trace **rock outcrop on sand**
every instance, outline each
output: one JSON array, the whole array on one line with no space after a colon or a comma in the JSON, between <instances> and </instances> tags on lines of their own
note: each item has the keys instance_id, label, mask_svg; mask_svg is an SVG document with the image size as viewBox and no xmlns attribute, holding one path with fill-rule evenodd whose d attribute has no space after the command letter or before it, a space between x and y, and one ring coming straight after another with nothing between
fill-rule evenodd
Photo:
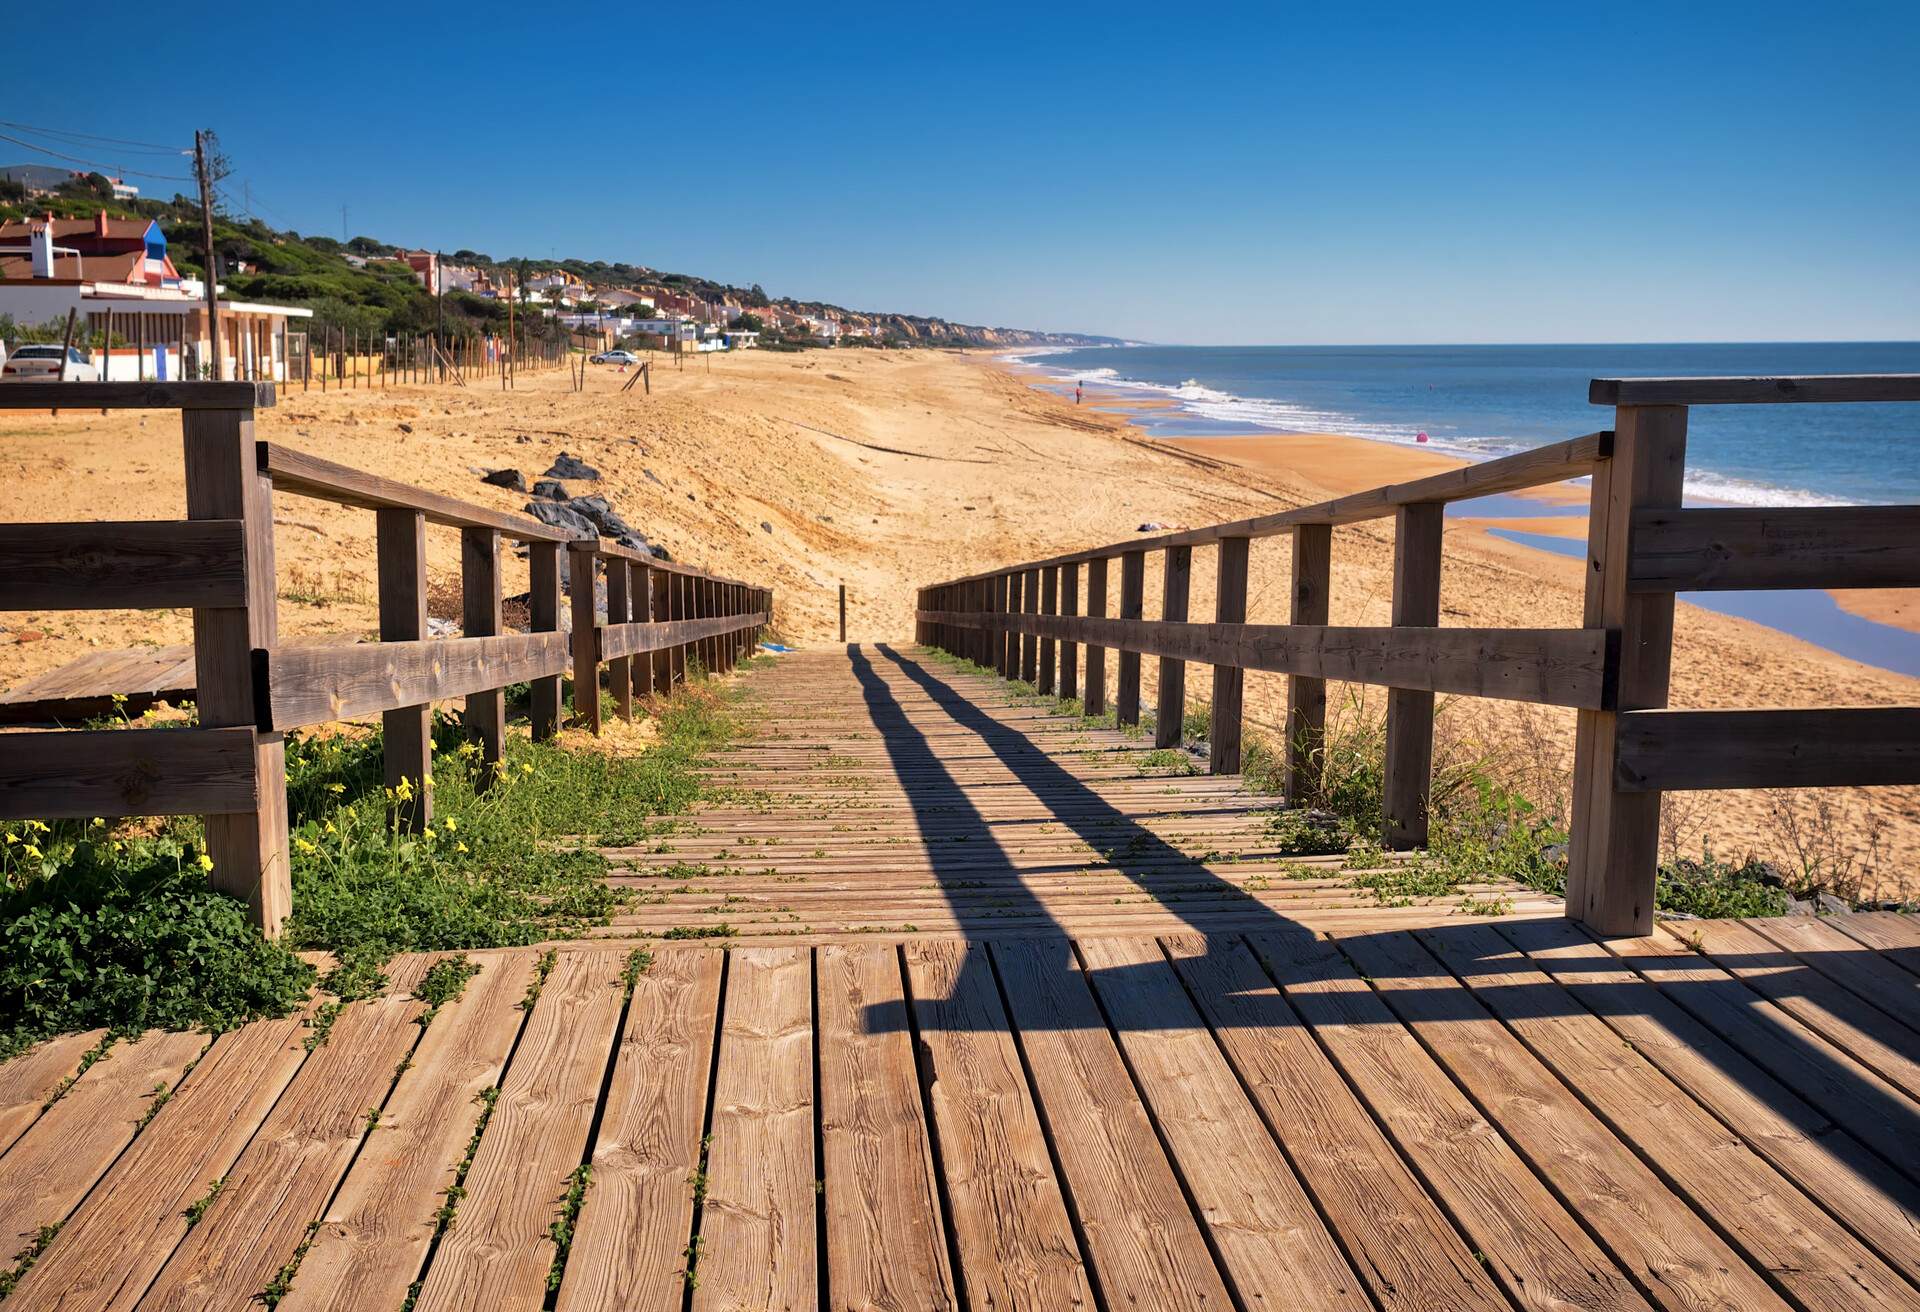
<instances>
[{"instance_id":1,"label":"rock outcrop on sand","mask_svg":"<svg viewBox=\"0 0 1920 1312\"><path fill-rule=\"evenodd\" d=\"M563 450L545 472L544 477L575 480L599 480L601 475L599 470Z\"/></svg>"}]
</instances>

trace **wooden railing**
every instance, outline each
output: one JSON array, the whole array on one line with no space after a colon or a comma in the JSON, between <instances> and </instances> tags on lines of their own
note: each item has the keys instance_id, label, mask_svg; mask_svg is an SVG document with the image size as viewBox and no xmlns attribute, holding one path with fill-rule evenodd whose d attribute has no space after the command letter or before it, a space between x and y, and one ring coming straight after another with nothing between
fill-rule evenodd
<instances>
[{"instance_id":1,"label":"wooden railing","mask_svg":"<svg viewBox=\"0 0 1920 1312\"><path fill-rule=\"evenodd\" d=\"M1703 404L1920 400L1920 375L1851 375L1789 378L1622 379L1593 381L1589 400L1616 408L1613 429L1477 465L1271 515L1108 545L939 583L919 591L916 637L1103 713L1108 706L1106 649L1119 653L1112 706L1120 723L1139 723L1142 655L1160 658L1154 742L1164 748L1180 742L1189 661L1213 666L1208 768L1228 775L1241 769L1244 671L1287 673L1285 791L1295 800L1309 793L1324 749L1326 680L1387 686L1383 842L1400 849L1426 843L1435 694L1491 697L1569 707L1578 713L1567 912L1604 934L1643 934L1651 930L1662 790L1920 783L1920 707L1729 710L1666 710L1676 590L1920 586L1920 506L1771 509L1681 509L1688 407ZM1440 628L1441 534L1446 503L1566 481L1592 476L1583 628L1573 630ZM1327 624L1333 527L1388 516L1396 521L1391 626L1345 627ZM1292 535L1290 623L1246 624L1250 541L1284 534ZM1219 548L1214 622L1188 620L1193 546ZM1142 617L1146 557L1163 554L1162 616ZM1117 614L1108 617L1109 561L1120 560Z\"/></svg>"},{"instance_id":2,"label":"wooden railing","mask_svg":"<svg viewBox=\"0 0 1920 1312\"><path fill-rule=\"evenodd\" d=\"M772 591L348 468L254 437L254 410L274 403L272 384L200 382L0 385L0 409L180 408L183 416L187 519L177 521L0 524L0 610L192 608L197 727L147 732L51 730L0 737L0 819L193 814L204 815L213 883L247 900L263 929L274 934L290 908L283 735L294 728L380 713L388 785L414 784L398 818L416 830L432 822L430 704L459 696L483 785L503 758L506 686L530 682L532 736L550 739L561 724L563 675L572 668L576 722L599 733L603 671L618 714L631 719L634 696L666 691L695 668L722 673L753 648L772 611ZM283 644L277 628L272 502L276 492L368 509L376 513L379 643L350 645ZM464 637L433 639L427 633L426 525L460 530ZM529 552L531 633L503 633L501 539L524 543ZM606 580L607 620L597 620L596 584ZM571 607L571 636L561 630L563 590Z\"/></svg>"}]
</instances>

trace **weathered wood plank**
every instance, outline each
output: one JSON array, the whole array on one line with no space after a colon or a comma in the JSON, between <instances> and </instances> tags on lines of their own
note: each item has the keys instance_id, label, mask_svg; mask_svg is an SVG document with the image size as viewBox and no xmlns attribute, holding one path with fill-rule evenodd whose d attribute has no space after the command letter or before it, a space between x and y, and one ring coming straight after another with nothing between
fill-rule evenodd
<instances>
[{"instance_id":1,"label":"weathered wood plank","mask_svg":"<svg viewBox=\"0 0 1920 1312\"><path fill-rule=\"evenodd\" d=\"M105 1036L105 1030L93 1030L51 1038L0 1065L0 1153L4 1153L41 1115L45 1104L62 1082L76 1074L81 1058Z\"/></svg>"},{"instance_id":2,"label":"weathered wood plank","mask_svg":"<svg viewBox=\"0 0 1920 1312\"><path fill-rule=\"evenodd\" d=\"M946 1186L962 1291L972 1308L1090 1309L1095 1306L1075 1235L983 943L948 939L907 943L904 949L914 1016Z\"/></svg>"},{"instance_id":3,"label":"weathered wood plank","mask_svg":"<svg viewBox=\"0 0 1920 1312\"><path fill-rule=\"evenodd\" d=\"M831 1304L837 1308L911 1309L941 1312L957 1305L915 1060L897 949L890 945L827 946L818 951L820 1031L821 1121L828 1281Z\"/></svg>"},{"instance_id":4,"label":"weathered wood plank","mask_svg":"<svg viewBox=\"0 0 1920 1312\"><path fill-rule=\"evenodd\" d=\"M1841 985L1866 1003L1892 1017L1911 1030L1920 1033L1920 980L1819 918L1781 917L1751 921L1753 928L1801 958L1811 969Z\"/></svg>"},{"instance_id":5,"label":"weathered wood plank","mask_svg":"<svg viewBox=\"0 0 1920 1312\"><path fill-rule=\"evenodd\" d=\"M199 729L58 730L8 734L0 758L0 818L239 814L253 811L257 803L255 764L256 732L249 727Z\"/></svg>"},{"instance_id":6,"label":"weathered wood plank","mask_svg":"<svg viewBox=\"0 0 1920 1312\"><path fill-rule=\"evenodd\" d=\"M811 955L805 948L750 948L731 952L715 1082L706 1194L699 1224L698 1282L693 1292L692 1312L732 1312L739 1307L794 1312L813 1306L817 1293L816 1213Z\"/></svg>"},{"instance_id":7,"label":"weathered wood plank","mask_svg":"<svg viewBox=\"0 0 1920 1312\"><path fill-rule=\"evenodd\" d=\"M203 606L234 607L246 605L247 587L243 521L206 519L202 520L0 524L0 611L95 609L159 609Z\"/></svg>"},{"instance_id":8,"label":"weathered wood plank","mask_svg":"<svg viewBox=\"0 0 1920 1312\"><path fill-rule=\"evenodd\" d=\"M1179 658L1163 656L1160 660L1156 687L1155 748L1177 747L1182 741L1186 696L1186 663ZM1188 618L1191 568L1191 547L1173 547L1166 551L1163 564L1162 622L1184 623Z\"/></svg>"},{"instance_id":9,"label":"weathered wood plank","mask_svg":"<svg viewBox=\"0 0 1920 1312\"><path fill-rule=\"evenodd\" d=\"M1629 589L1639 592L1705 591L1792 588L1920 587L1920 506L1884 505L1800 508L1708 508L1639 511L1634 517Z\"/></svg>"},{"instance_id":10,"label":"weathered wood plank","mask_svg":"<svg viewBox=\"0 0 1920 1312\"><path fill-rule=\"evenodd\" d=\"M742 615L728 615L660 622L638 622L605 626L601 632L601 651L604 659L610 661L638 654L655 652L750 629L766 623L768 618L763 611Z\"/></svg>"},{"instance_id":11,"label":"weathered wood plank","mask_svg":"<svg viewBox=\"0 0 1920 1312\"><path fill-rule=\"evenodd\" d=\"M1391 687L1387 701L1382 793L1382 845L1398 851L1424 847L1427 840L1433 733L1434 693L1431 689ZM1397 509L1393 572L1392 619L1395 633L1406 627L1431 629L1439 624L1444 504L1428 502L1403 505Z\"/></svg>"},{"instance_id":12,"label":"weathered wood plank","mask_svg":"<svg viewBox=\"0 0 1920 1312\"><path fill-rule=\"evenodd\" d=\"M275 403L275 384L268 382L183 381L179 382L12 382L0 391L0 410L68 408L83 410L114 409L245 410L272 407Z\"/></svg>"},{"instance_id":13,"label":"weathered wood plank","mask_svg":"<svg viewBox=\"0 0 1920 1312\"><path fill-rule=\"evenodd\" d=\"M592 1159L593 1181L579 1218L558 1301L559 1312L592 1312L608 1307L640 1312L678 1312L685 1299L687 1251L695 1207L695 1182L702 1163L702 1142L724 954L714 949L666 947L654 949L654 960L637 976Z\"/></svg>"},{"instance_id":14,"label":"weathered wood plank","mask_svg":"<svg viewBox=\"0 0 1920 1312\"><path fill-rule=\"evenodd\" d=\"M428 634L425 518L417 511L389 508L376 511L376 549L380 639L383 643L427 640ZM393 802L392 817L401 827L421 833L432 821L431 764L431 705L424 703L382 711L383 781L388 788L398 788L404 780L410 783L414 796Z\"/></svg>"},{"instance_id":15,"label":"weathered wood plank","mask_svg":"<svg viewBox=\"0 0 1920 1312\"><path fill-rule=\"evenodd\" d=\"M1686 406L1690 405L1794 402L1823 403L1887 401L1920 401L1920 374L1857 374L1754 377L1651 377L1590 380L1589 399L1591 404L1621 406Z\"/></svg>"},{"instance_id":16,"label":"weathered wood plank","mask_svg":"<svg viewBox=\"0 0 1920 1312\"><path fill-rule=\"evenodd\" d=\"M278 731L454 697L565 672L569 658L569 637L561 633L530 633L481 638L463 638L341 646L281 647L263 654L270 724Z\"/></svg>"},{"instance_id":17,"label":"weathered wood plank","mask_svg":"<svg viewBox=\"0 0 1920 1312\"><path fill-rule=\"evenodd\" d=\"M500 533L496 530L470 527L461 531L462 634L469 639L499 636L503 625ZM505 730L504 681L499 685L467 692L463 713L463 727L478 749L476 786L484 790L497 778L503 758Z\"/></svg>"},{"instance_id":18,"label":"weathered wood plank","mask_svg":"<svg viewBox=\"0 0 1920 1312\"><path fill-rule=\"evenodd\" d=\"M493 529L516 541L576 542L574 534L547 525L530 517L504 513L345 466L274 443L259 442L260 469L271 476L276 490L366 509L396 508L421 512L431 522L451 527Z\"/></svg>"},{"instance_id":19,"label":"weathered wood plank","mask_svg":"<svg viewBox=\"0 0 1920 1312\"><path fill-rule=\"evenodd\" d=\"M1723 710L1653 710L1622 713L1618 718L1615 786L1626 793L1761 787L1813 787L1890 785L1920 782L1920 706Z\"/></svg>"},{"instance_id":20,"label":"weathered wood plank","mask_svg":"<svg viewBox=\"0 0 1920 1312\"><path fill-rule=\"evenodd\" d=\"M560 1214L571 1174L581 1165L621 1011L623 952L572 949L558 953L514 1052L466 1180L464 1197L428 1268L416 1307L419 1312L446 1312L450 1309L537 1306L542 1300L555 1252L549 1228Z\"/></svg>"}]
</instances>

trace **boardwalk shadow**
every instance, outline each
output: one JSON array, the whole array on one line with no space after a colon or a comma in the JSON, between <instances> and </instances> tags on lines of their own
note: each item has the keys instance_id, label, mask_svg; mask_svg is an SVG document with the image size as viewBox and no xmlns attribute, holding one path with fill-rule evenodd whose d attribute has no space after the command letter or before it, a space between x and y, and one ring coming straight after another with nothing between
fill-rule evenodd
<instances>
[{"instance_id":1,"label":"boardwalk shadow","mask_svg":"<svg viewBox=\"0 0 1920 1312\"><path fill-rule=\"evenodd\" d=\"M1641 1018L1662 1028L1752 1098L1810 1137L1842 1131L1867 1144L1901 1174L1901 1201L1920 1210L1920 1105L1719 968L1668 972L1657 985L1635 971L1632 946L1615 955L1561 919L1336 935L1331 946L1306 926L1253 899L1129 815L1055 760L1021 729L1002 722L925 665L885 645L848 652L893 769L908 790L934 873L969 944L955 992L977 985L1002 1004L968 1024L1014 1029L1028 990L1075 997L1091 992L1095 1005L1051 1014L1047 1027L1170 1031L1194 1028L1228 1011L1275 1029L1354 1023L1349 1012L1324 991L1325 980L1364 981L1387 1005L1372 1014L1397 1028L1415 1013L1425 1022L1496 1021L1520 1036L1534 1020L1568 1020L1588 1025ZM1184 889L1218 892L1221 901L1159 903L1192 927L1177 937L1144 929L1134 940L1160 940L1163 955L1134 964L1091 966L1004 849L997 829L875 668L869 650L914 684L957 728L970 732L1026 788L1051 801L1051 819L1091 846L1136 887L1178 869ZM1714 958L1731 972L1754 966L1772 969L1775 996L1825 982L1805 952ZM873 1031L912 1027L901 1005L870 1007L865 1022ZM1886 1015L1876 1018L1918 1064L1920 1036ZM1260 988L1215 994L1222 980L1246 981L1250 949L1260 962ZM1235 907L1227 929L1207 932L1224 904ZM1018 940L1008 937L1008 919L1028 921ZM1058 934L1033 934L1033 922L1052 923ZM994 888L991 900L972 895L985 881Z\"/></svg>"}]
</instances>

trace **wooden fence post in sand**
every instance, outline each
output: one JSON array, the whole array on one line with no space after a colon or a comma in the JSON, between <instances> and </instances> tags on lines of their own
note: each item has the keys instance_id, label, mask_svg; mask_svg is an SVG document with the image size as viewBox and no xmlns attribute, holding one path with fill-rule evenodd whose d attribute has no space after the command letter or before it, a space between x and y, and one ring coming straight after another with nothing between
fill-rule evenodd
<instances>
[{"instance_id":1,"label":"wooden fence post in sand","mask_svg":"<svg viewBox=\"0 0 1920 1312\"><path fill-rule=\"evenodd\" d=\"M1138 651L1122 648L1118 660L1118 681L1115 712L1118 724L1137 725L1139 721L1141 680L1141 656ZM1121 591L1118 616L1121 620L1139 621L1143 617L1145 556L1143 551L1134 550L1121 553Z\"/></svg>"},{"instance_id":2,"label":"wooden fence post in sand","mask_svg":"<svg viewBox=\"0 0 1920 1312\"><path fill-rule=\"evenodd\" d=\"M427 591L424 513L415 509L392 507L376 510L376 538L380 641L385 642L420 641L427 637ZM431 704L423 704L382 712L384 782L388 788L398 788L407 780L415 791L411 799L396 799L390 812L401 829L421 833L432 821L431 766Z\"/></svg>"},{"instance_id":3,"label":"wooden fence post in sand","mask_svg":"<svg viewBox=\"0 0 1920 1312\"><path fill-rule=\"evenodd\" d=\"M502 630L502 586L499 530L466 526L462 531L463 634L467 637L494 637ZM463 718L468 733L479 747L475 784L479 790L490 786L502 771L505 733L504 688L497 687L467 694Z\"/></svg>"},{"instance_id":4,"label":"wooden fence post in sand","mask_svg":"<svg viewBox=\"0 0 1920 1312\"><path fill-rule=\"evenodd\" d=\"M1078 696L1078 661L1079 643L1068 640L1060 644L1058 695L1066 700ZM1062 567L1060 589L1060 614L1073 618L1079 614L1079 581L1080 567L1078 563L1070 563Z\"/></svg>"},{"instance_id":5,"label":"wooden fence post in sand","mask_svg":"<svg viewBox=\"0 0 1920 1312\"><path fill-rule=\"evenodd\" d=\"M1435 694L1429 689L1389 688L1387 707L1383 802L1384 846L1402 851L1423 846L1427 839ZM1400 506L1396 512L1392 623L1395 628L1436 627L1439 620L1444 502L1420 502Z\"/></svg>"},{"instance_id":6,"label":"wooden fence post in sand","mask_svg":"<svg viewBox=\"0 0 1920 1312\"><path fill-rule=\"evenodd\" d=\"M1323 756L1327 685L1322 677L1291 674L1287 676L1288 706L1285 723L1286 797L1290 805L1301 806L1318 790L1320 764ZM1328 623L1332 526L1328 524L1301 524L1292 534L1290 623L1297 626L1321 626Z\"/></svg>"},{"instance_id":7,"label":"wooden fence post in sand","mask_svg":"<svg viewBox=\"0 0 1920 1312\"><path fill-rule=\"evenodd\" d=\"M258 467L252 409L189 409L182 412L188 518L242 521L246 562L247 606L197 608L193 620L198 714L201 727L254 726L257 721L253 651L273 648L278 634L270 479ZM270 937L277 936L291 905L283 734L258 731L252 754L257 803L253 811L203 817L212 886L247 901L252 919Z\"/></svg>"},{"instance_id":8,"label":"wooden fence post in sand","mask_svg":"<svg viewBox=\"0 0 1920 1312\"><path fill-rule=\"evenodd\" d=\"M1161 656L1159 666L1156 693L1155 746L1159 748L1179 747L1183 735L1186 674L1184 661L1175 657ZM1192 547L1174 546L1165 550L1163 583L1162 620L1168 622L1185 622L1188 617Z\"/></svg>"},{"instance_id":9,"label":"wooden fence post in sand","mask_svg":"<svg viewBox=\"0 0 1920 1312\"><path fill-rule=\"evenodd\" d=\"M1589 554L1583 623L1619 636L1619 668L1615 709L1577 711L1572 821L1566 903L1568 914L1605 936L1652 933L1661 792L1651 789L1622 791L1617 771L1620 712L1662 709L1668 702L1675 597L1671 591L1630 591L1635 512L1679 507L1682 497L1688 417L1686 406L1621 406L1616 408L1612 458L1595 464L1590 501Z\"/></svg>"},{"instance_id":10,"label":"wooden fence post in sand","mask_svg":"<svg viewBox=\"0 0 1920 1312\"><path fill-rule=\"evenodd\" d=\"M568 548L568 590L571 604L572 632L574 723L596 734L601 730L599 663L596 624L596 553L594 543L589 543Z\"/></svg>"},{"instance_id":11,"label":"wooden fence post in sand","mask_svg":"<svg viewBox=\"0 0 1920 1312\"><path fill-rule=\"evenodd\" d=\"M529 544L530 600L530 627L535 632L558 632L561 603L560 545L556 542L535 541ZM535 741L551 740L557 733L562 707L562 675L532 679L530 711L531 733Z\"/></svg>"},{"instance_id":12,"label":"wooden fence post in sand","mask_svg":"<svg viewBox=\"0 0 1920 1312\"><path fill-rule=\"evenodd\" d=\"M1089 642L1086 646L1085 688L1083 698L1083 712L1088 716L1104 715L1106 708L1106 647ZM1087 561L1087 592L1085 613L1088 618L1105 618L1108 572L1108 560L1103 557Z\"/></svg>"},{"instance_id":13,"label":"wooden fence post in sand","mask_svg":"<svg viewBox=\"0 0 1920 1312\"><path fill-rule=\"evenodd\" d=\"M1039 665L1037 687L1041 694L1053 695L1056 687L1056 663L1057 651L1056 640L1051 636L1042 636L1039 641ZM1058 614L1059 570L1056 565L1041 570L1041 613L1050 616Z\"/></svg>"},{"instance_id":14,"label":"wooden fence post in sand","mask_svg":"<svg viewBox=\"0 0 1920 1312\"><path fill-rule=\"evenodd\" d=\"M1236 666L1214 665L1208 737L1210 774L1239 774L1242 768L1242 715L1245 671ZM1240 625L1246 622L1250 539L1243 537L1223 537L1219 544L1215 623Z\"/></svg>"},{"instance_id":15,"label":"wooden fence post in sand","mask_svg":"<svg viewBox=\"0 0 1920 1312\"><path fill-rule=\"evenodd\" d=\"M845 583L840 583L838 591L838 618L839 640L843 645L847 640L847 592Z\"/></svg>"}]
</instances>

